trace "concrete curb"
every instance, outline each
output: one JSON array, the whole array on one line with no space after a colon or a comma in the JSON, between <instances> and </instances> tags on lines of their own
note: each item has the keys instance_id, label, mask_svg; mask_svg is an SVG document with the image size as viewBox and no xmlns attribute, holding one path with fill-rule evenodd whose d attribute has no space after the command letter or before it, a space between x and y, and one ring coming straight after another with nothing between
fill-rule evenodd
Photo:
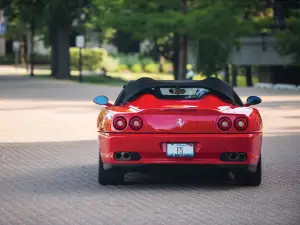
<instances>
[{"instance_id":1,"label":"concrete curb","mask_svg":"<svg viewBox=\"0 0 300 225\"><path fill-rule=\"evenodd\" d=\"M298 85L287 84L283 84L279 83L280 84L263 83L256 83L254 86L255 88L264 89L282 90L295 91L299 91L300 93L300 85L296 86Z\"/></svg>"}]
</instances>

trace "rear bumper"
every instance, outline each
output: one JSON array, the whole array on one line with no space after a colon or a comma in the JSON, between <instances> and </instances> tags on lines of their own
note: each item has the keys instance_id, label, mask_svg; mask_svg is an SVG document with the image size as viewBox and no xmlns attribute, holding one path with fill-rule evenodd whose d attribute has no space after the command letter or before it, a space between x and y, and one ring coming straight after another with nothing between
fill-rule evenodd
<instances>
[{"instance_id":1,"label":"rear bumper","mask_svg":"<svg viewBox=\"0 0 300 225\"><path fill-rule=\"evenodd\" d=\"M115 169L120 170L125 172L158 171L186 171L207 170L218 170L247 172L249 171L251 172L255 172L257 168L257 166L253 164L215 164L213 165L205 164L154 164L104 164L104 169L106 170Z\"/></svg>"},{"instance_id":2,"label":"rear bumper","mask_svg":"<svg viewBox=\"0 0 300 225\"><path fill-rule=\"evenodd\" d=\"M142 134L100 133L99 136L99 149L105 167L120 167L127 168L151 166L166 165L207 165L205 166L214 165L220 167L231 167L250 168L256 166L261 152L262 138L262 133L242 134ZM195 156L192 158L175 158L166 156L166 144L171 142L194 143L195 147ZM220 155L225 152L245 152L248 156L247 160L240 162L226 162L221 160ZM128 151L140 153L141 159L136 161L116 161L113 157L113 153L122 151Z\"/></svg>"}]
</instances>

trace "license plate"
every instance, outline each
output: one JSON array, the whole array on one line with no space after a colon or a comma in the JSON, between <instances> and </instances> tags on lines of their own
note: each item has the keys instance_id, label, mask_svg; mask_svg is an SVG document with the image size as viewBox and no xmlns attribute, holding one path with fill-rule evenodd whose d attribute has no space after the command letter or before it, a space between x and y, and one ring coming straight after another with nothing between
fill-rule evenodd
<instances>
[{"instance_id":1,"label":"license plate","mask_svg":"<svg viewBox=\"0 0 300 225\"><path fill-rule=\"evenodd\" d=\"M167 156L172 157L193 157L194 155L194 144L190 143L169 143L167 144L167 148L166 150Z\"/></svg>"}]
</instances>

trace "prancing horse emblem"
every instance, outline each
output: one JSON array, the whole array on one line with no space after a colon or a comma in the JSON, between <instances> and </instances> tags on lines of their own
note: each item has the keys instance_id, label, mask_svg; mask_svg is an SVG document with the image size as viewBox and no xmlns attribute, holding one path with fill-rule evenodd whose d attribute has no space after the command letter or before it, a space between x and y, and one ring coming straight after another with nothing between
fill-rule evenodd
<instances>
[{"instance_id":1,"label":"prancing horse emblem","mask_svg":"<svg viewBox=\"0 0 300 225\"><path fill-rule=\"evenodd\" d=\"M184 123L182 119L180 118L178 119L176 124L179 125L180 129L184 124Z\"/></svg>"}]
</instances>

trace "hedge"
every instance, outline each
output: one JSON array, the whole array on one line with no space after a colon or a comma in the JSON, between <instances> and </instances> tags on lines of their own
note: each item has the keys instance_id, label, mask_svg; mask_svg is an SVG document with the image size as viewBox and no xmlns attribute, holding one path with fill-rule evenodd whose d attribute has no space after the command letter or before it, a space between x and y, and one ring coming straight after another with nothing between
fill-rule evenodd
<instances>
[{"instance_id":1,"label":"hedge","mask_svg":"<svg viewBox=\"0 0 300 225\"><path fill-rule=\"evenodd\" d=\"M159 64L151 63L150 64L146 64L144 68L145 72L150 73L158 73L159 71Z\"/></svg>"},{"instance_id":2,"label":"hedge","mask_svg":"<svg viewBox=\"0 0 300 225\"><path fill-rule=\"evenodd\" d=\"M153 59L145 57L141 57L136 54L129 55L121 54L113 56L108 55L107 50L100 48L83 48L82 51L82 69L90 71L105 70L108 72L128 72L139 73L143 72L150 73L159 73L159 64L154 62ZM79 66L79 49L73 46L70 50L70 66L72 70L78 70ZM47 55L43 55L35 54L34 60L36 65L47 65L51 64L51 49ZM0 64L6 64L4 65L14 64L14 57L12 54L0 58ZM172 72L173 68L172 63L163 63L162 68L164 73L168 73Z\"/></svg>"},{"instance_id":3,"label":"hedge","mask_svg":"<svg viewBox=\"0 0 300 225\"><path fill-rule=\"evenodd\" d=\"M7 55L5 56L0 56L0 65L6 65L13 64L15 63L14 58L14 56L12 55Z\"/></svg>"},{"instance_id":4,"label":"hedge","mask_svg":"<svg viewBox=\"0 0 300 225\"><path fill-rule=\"evenodd\" d=\"M142 65L138 64L134 64L133 66L132 64L131 71L135 73L139 73L143 72L143 68Z\"/></svg>"},{"instance_id":5,"label":"hedge","mask_svg":"<svg viewBox=\"0 0 300 225\"><path fill-rule=\"evenodd\" d=\"M83 70L94 71L102 69L104 65L104 61L107 56L107 52L105 49L99 48L95 48L87 49L83 48L82 51L82 68ZM78 69L79 63L79 48L72 47L71 49L70 47L70 65L71 69L76 70Z\"/></svg>"}]
</instances>

